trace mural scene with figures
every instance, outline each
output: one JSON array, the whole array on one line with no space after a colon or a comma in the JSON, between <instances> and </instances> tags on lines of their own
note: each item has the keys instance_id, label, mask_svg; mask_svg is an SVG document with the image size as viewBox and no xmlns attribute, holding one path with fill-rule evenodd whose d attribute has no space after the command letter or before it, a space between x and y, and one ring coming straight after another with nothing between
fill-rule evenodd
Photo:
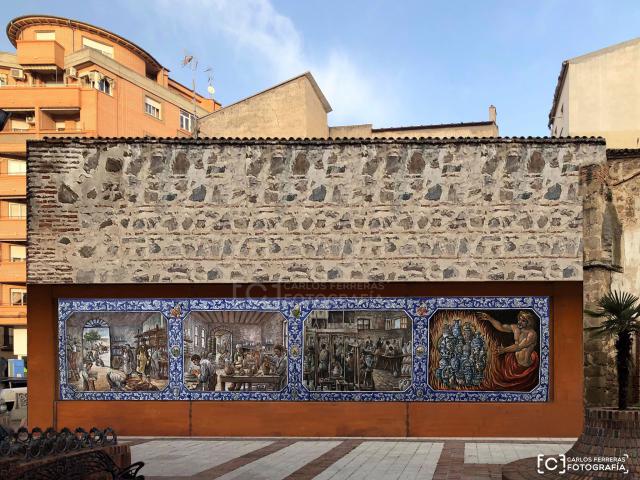
<instances>
[{"instance_id":1,"label":"mural scene with figures","mask_svg":"<svg viewBox=\"0 0 640 480\"><path fill-rule=\"evenodd\" d=\"M539 384L540 355L539 344L539 319L531 310L508 309L506 310L440 310L430 320L429 384L433 389L461 391L467 390L529 392Z\"/></svg>"},{"instance_id":2,"label":"mural scene with figures","mask_svg":"<svg viewBox=\"0 0 640 480\"><path fill-rule=\"evenodd\" d=\"M304 348L303 377L304 385L312 391L404 391L412 384L412 329L411 320L403 311L343 311L313 310L306 319L304 327Z\"/></svg>"},{"instance_id":3,"label":"mural scene with figures","mask_svg":"<svg viewBox=\"0 0 640 480\"><path fill-rule=\"evenodd\" d=\"M67 321L66 335L67 383L79 391L156 391L164 389L168 382L167 325L163 316L159 313L99 312L101 313L74 313Z\"/></svg>"},{"instance_id":4,"label":"mural scene with figures","mask_svg":"<svg viewBox=\"0 0 640 480\"><path fill-rule=\"evenodd\" d=\"M286 323L282 314L275 312L253 311L192 311L184 321L183 328L184 382L188 389L194 391L279 391L286 386L288 372Z\"/></svg>"}]
</instances>

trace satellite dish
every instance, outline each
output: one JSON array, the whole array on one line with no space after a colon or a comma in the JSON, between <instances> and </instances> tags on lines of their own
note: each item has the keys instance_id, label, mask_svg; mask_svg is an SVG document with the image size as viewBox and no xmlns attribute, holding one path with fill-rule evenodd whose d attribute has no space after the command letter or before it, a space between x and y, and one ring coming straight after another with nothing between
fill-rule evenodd
<instances>
[{"instance_id":1,"label":"satellite dish","mask_svg":"<svg viewBox=\"0 0 640 480\"><path fill-rule=\"evenodd\" d=\"M211 95L213 95L215 92L215 90L213 86L209 85L207 89L208 93Z\"/></svg>"}]
</instances>

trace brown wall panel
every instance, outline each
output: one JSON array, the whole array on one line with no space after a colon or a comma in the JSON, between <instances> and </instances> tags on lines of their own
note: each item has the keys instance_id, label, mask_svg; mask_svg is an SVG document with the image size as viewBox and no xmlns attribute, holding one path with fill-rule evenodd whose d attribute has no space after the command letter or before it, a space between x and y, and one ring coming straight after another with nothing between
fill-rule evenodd
<instances>
[{"instance_id":1,"label":"brown wall panel","mask_svg":"<svg viewBox=\"0 0 640 480\"><path fill-rule=\"evenodd\" d=\"M55 301L52 296L50 286L39 286L29 290L28 309L29 323L28 338L28 422L30 427L38 426L44 429L54 425L55 412L54 401L57 396L56 392L57 384L57 318Z\"/></svg>"},{"instance_id":2,"label":"brown wall panel","mask_svg":"<svg viewBox=\"0 0 640 480\"><path fill-rule=\"evenodd\" d=\"M192 435L197 436L376 436L402 437L406 435L405 413L406 405L398 402L389 403L329 402L221 402L193 401L192 406Z\"/></svg>"},{"instance_id":3,"label":"brown wall panel","mask_svg":"<svg viewBox=\"0 0 640 480\"><path fill-rule=\"evenodd\" d=\"M357 285L185 285L58 285L50 287L30 284L30 333L29 338L30 396L30 425L49 426L57 414L56 426L111 426L121 435L306 436L514 436L578 436L582 426L582 284L578 282L533 282L453 283L408 283ZM548 295L552 297L551 338L551 401L543 404L509 403L484 403L316 402L239 402L201 401L185 402L143 401L53 401L57 387L56 330L56 298L101 297L125 298L154 297L223 297L247 296L335 295L346 296Z\"/></svg>"},{"instance_id":4,"label":"brown wall panel","mask_svg":"<svg viewBox=\"0 0 640 480\"><path fill-rule=\"evenodd\" d=\"M57 429L68 427L72 429L80 426L88 430L95 426L103 429L107 427L113 428L118 435L172 435L185 436L189 435L189 402L181 401L66 401L57 403Z\"/></svg>"}]
</instances>

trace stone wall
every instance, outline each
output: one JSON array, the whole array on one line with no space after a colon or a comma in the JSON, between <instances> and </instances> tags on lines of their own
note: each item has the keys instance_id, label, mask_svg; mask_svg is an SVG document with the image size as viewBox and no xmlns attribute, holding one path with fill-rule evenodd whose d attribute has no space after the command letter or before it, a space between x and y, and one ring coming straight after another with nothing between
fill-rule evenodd
<instances>
[{"instance_id":1,"label":"stone wall","mask_svg":"<svg viewBox=\"0 0 640 480\"><path fill-rule=\"evenodd\" d=\"M29 283L302 282L563 280L581 280L583 211L579 167L605 162L605 146L600 139L443 139L266 140L52 139L29 143L28 205Z\"/></svg>"},{"instance_id":2,"label":"stone wall","mask_svg":"<svg viewBox=\"0 0 640 480\"><path fill-rule=\"evenodd\" d=\"M640 230L640 150L607 150L608 165L593 166L583 170L584 200L585 208L584 289L585 307L592 308L600 297L611 290L620 290L640 295L640 245L638 241ZM588 405L617 405L617 380L614 342L612 338L597 338L586 335L584 340L585 362L585 398ZM632 401L637 402L640 385L638 366L638 344L637 339L634 346L635 367L632 372ZM585 316L584 322L587 327L600 325L600 320Z\"/></svg>"}]
</instances>

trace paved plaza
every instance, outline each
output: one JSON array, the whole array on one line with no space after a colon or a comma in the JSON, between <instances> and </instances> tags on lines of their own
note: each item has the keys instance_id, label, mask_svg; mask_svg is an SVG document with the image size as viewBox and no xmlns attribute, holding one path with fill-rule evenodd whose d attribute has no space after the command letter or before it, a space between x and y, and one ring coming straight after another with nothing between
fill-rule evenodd
<instances>
[{"instance_id":1,"label":"paved plaza","mask_svg":"<svg viewBox=\"0 0 640 480\"><path fill-rule=\"evenodd\" d=\"M166 480L171 479L198 480L213 479L236 480L304 480L308 479L327 480L389 480L396 479L445 480L470 480L501 479L501 465L520 459L543 454L549 455L565 453L576 439L564 438L518 439L352 439L277 439L161 438L124 438L121 442L131 444L132 460L146 462L142 472L146 479Z\"/></svg>"}]
</instances>

